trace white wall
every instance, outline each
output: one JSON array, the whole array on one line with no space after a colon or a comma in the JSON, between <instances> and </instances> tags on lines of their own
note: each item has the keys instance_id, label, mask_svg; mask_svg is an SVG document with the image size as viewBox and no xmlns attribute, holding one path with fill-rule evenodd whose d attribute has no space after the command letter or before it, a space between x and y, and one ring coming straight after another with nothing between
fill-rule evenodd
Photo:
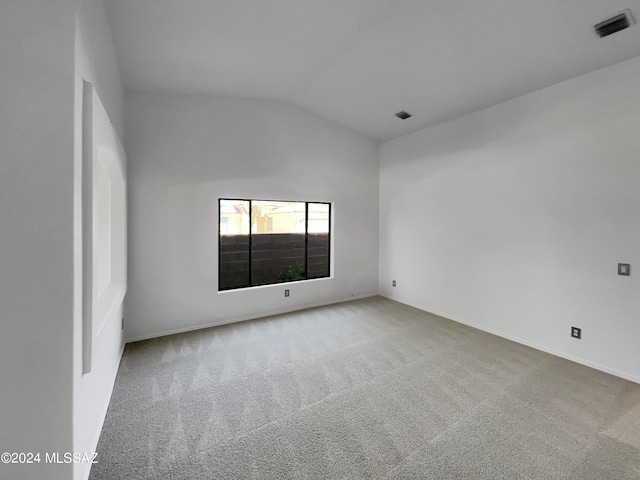
<instances>
[{"instance_id":1,"label":"white wall","mask_svg":"<svg viewBox=\"0 0 640 480\"><path fill-rule=\"evenodd\" d=\"M76 66L77 76L92 82L104 105L116 131L121 139L124 135L123 87L109 26L107 20L103 0L77 0L77 47Z\"/></svg>"},{"instance_id":2,"label":"white wall","mask_svg":"<svg viewBox=\"0 0 640 480\"><path fill-rule=\"evenodd\" d=\"M46 2L27 0L9 0L0 7L0 56L3 60L0 76L0 211L0 318L3 330L0 338L0 452L29 452L41 454L40 463L28 465L0 465L0 478L53 480L88 477L88 465L46 464L45 453L93 452L110 393L122 344L120 326L110 340L97 346L92 376L81 376L82 267L81 210L81 148L82 77L92 81L104 97L118 130L122 133L122 90L101 0L58 0Z\"/></svg>"},{"instance_id":3,"label":"white wall","mask_svg":"<svg viewBox=\"0 0 640 480\"><path fill-rule=\"evenodd\" d=\"M222 323L377 293L378 210L378 149L376 143L309 113L279 102L153 93L126 93L126 126L125 147L129 160L129 289L125 305L127 339L139 339L202 326ZM282 285L261 287L218 293L217 206L219 197L319 201L334 202L334 278L287 284L292 296L284 298Z\"/></svg>"},{"instance_id":4,"label":"white wall","mask_svg":"<svg viewBox=\"0 0 640 480\"><path fill-rule=\"evenodd\" d=\"M640 57L386 143L381 146L380 201L380 292L386 296L580 362L640 382L640 127ZM632 263L632 277L617 276L618 263ZM570 326L582 327L583 340L570 339ZM391 288L391 280L398 280L397 288Z\"/></svg>"},{"instance_id":5,"label":"white wall","mask_svg":"<svg viewBox=\"0 0 640 480\"><path fill-rule=\"evenodd\" d=\"M9 465L0 463L0 478L16 480L68 480L71 476L72 466L44 464L44 452L71 452L73 336L73 209L73 120L74 2L70 0L6 0L0 7L0 56L2 63L0 75L0 318L0 452L41 452L41 464Z\"/></svg>"},{"instance_id":6,"label":"white wall","mask_svg":"<svg viewBox=\"0 0 640 480\"><path fill-rule=\"evenodd\" d=\"M92 368L90 373L82 375L82 202L82 102L83 80L91 82L99 96L116 131L122 136L124 130L123 113L123 92L113 45L102 0L82 0L78 2L76 22L75 102L75 146L74 195L76 208L74 215L75 266L74 271L74 335L73 350L74 354L73 375L73 452L91 452L95 451L107 409L124 345L121 321L123 314L123 305L113 309L99 335L93 338ZM81 463L74 465L74 479L87 479L91 465Z\"/></svg>"}]
</instances>

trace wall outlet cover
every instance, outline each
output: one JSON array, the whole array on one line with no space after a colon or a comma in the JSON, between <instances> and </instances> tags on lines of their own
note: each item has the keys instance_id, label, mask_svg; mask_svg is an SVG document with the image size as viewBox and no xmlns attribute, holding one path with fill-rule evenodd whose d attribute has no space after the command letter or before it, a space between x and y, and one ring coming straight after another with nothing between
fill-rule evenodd
<instances>
[{"instance_id":1,"label":"wall outlet cover","mask_svg":"<svg viewBox=\"0 0 640 480\"><path fill-rule=\"evenodd\" d=\"M626 264L620 263L618 265L618 275L626 276L630 276L630 264Z\"/></svg>"},{"instance_id":2,"label":"wall outlet cover","mask_svg":"<svg viewBox=\"0 0 640 480\"><path fill-rule=\"evenodd\" d=\"M581 328L575 327L571 327L571 335L572 337L577 339L581 339Z\"/></svg>"},{"instance_id":3,"label":"wall outlet cover","mask_svg":"<svg viewBox=\"0 0 640 480\"><path fill-rule=\"evenodd\" d=\"M395 287L396 287L396 282L394 279L392 282L392 286Z\"/></svg>"},{"instance_id":4,"label":"wall outlet cover","mask_svg":"<svg viewBox=\"0 0 640 480\"><path fill-rule=\"evenodd\" d=\"M284 294L285 297L289 297L290 295L290 291L289 289L285 289Z\"/></svg>"}]
</instances>

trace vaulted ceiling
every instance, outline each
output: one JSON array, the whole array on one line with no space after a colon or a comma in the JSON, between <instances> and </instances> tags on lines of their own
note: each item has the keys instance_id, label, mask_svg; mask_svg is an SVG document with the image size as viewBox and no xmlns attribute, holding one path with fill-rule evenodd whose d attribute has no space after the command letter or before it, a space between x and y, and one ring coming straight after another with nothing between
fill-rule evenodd
<instances>
[{"instance_id":1,"label":"vaulted ceiling","mask_svg":"<svg viewBox=\"0 0 640 480\"><path fill-rule=\"evenodd\" d=\"M640 24L601 39L596 35L592 26L626 9L640 21L640 0L152 0L104 0L125 89L163 91L281 100L317 114L376 139L385 140L425 128L571 78L640 55ZM402 121L393 114L404 109L413 117Z\"/></svg>"}]
</instances>

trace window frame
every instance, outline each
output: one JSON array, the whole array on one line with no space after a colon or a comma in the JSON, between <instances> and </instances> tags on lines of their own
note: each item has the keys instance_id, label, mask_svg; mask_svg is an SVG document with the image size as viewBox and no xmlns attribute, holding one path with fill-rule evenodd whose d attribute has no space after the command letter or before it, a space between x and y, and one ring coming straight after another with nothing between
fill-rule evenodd
<instances>
[{"instance_id":1,"label":"window frame","mask_svg":"<svg viewBox=\"0 0 640 480\"><path fill-rule=\"evenodd\" d=\"M314 201L257 199L218 197L218 293L237 290L284 284L294 282L302 282L326 278L330 278L332 274L331 269L331 260L332 250L331 246L332 234L332 215L333 207L332 202L322 201ZM252 208L253 202L271 202L294 203L301 203L305 205L304 257L304 279L276 281L269 283L252 284L253 280L253 276L252 272L253 268L252 262L253 252L253 235L262 235L259 233L253 233L253 225L251 225ZM221 226L221 210L223 201L240 202L248 202L249 206L249 210L248 215L249 219L248 238L248 284L243 286L238 286L221 289L222 244L221 237L228 234L223 234ZM317 204L326 205L328 210L327 253L327 274L311 278L308 278L309 244L309 204ZM273 234L269 232L262 234Z\"/></svg>"}]
</instances>

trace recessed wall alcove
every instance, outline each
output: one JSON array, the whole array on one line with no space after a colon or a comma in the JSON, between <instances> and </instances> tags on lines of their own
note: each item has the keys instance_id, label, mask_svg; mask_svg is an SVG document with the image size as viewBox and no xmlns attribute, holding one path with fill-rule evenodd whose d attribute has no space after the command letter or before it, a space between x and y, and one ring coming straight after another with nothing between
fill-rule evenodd
<instances>
[{"instance_id":1,"label":"recessed wall alcove","mask_svg":"<svg viewBox=\"0 0 640 480\"><path fill-rule=\"evenodd\" d=\"M126 155L101 100L90 83L85 82L83 104L83 173L82 178L83 200L83 374L91 371L92 353L107 322L116 320L112 314L121 304L127 289L126 266L127 249L126 244Z\"/></svg>"}]
</instances>

